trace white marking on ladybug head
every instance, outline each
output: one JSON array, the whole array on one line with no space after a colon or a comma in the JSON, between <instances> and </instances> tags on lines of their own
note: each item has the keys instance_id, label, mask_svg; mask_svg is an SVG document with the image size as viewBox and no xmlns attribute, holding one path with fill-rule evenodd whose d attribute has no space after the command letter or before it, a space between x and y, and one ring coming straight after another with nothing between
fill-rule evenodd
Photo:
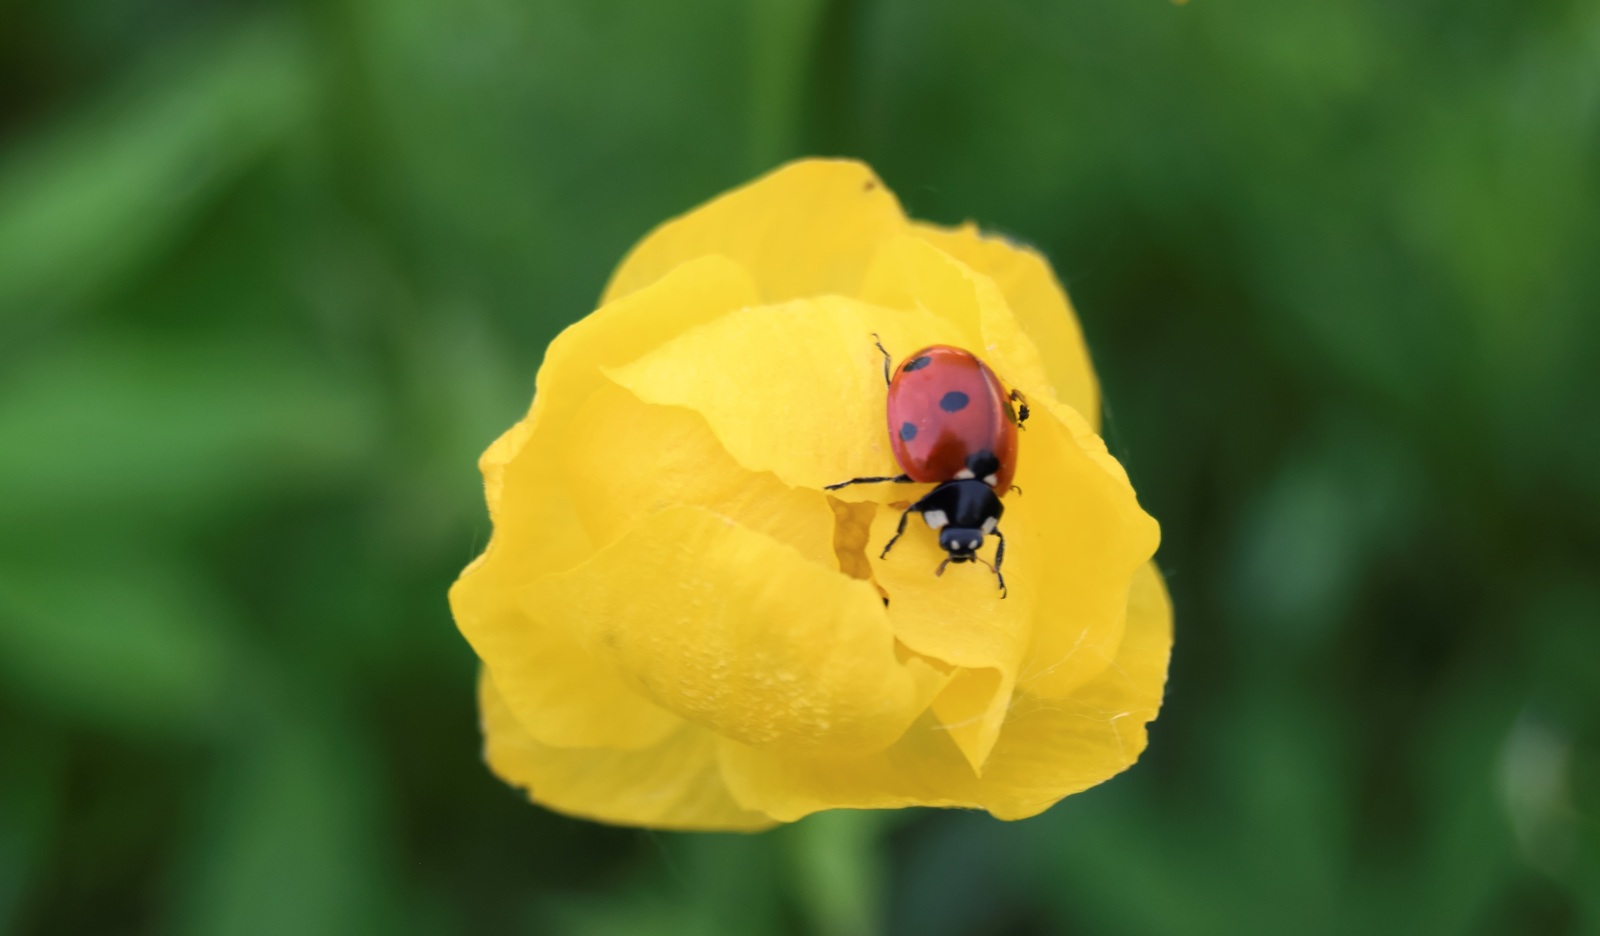
<instances>
[{"instance_id":1,"label":"white marking on ladybug head","mask_svg":"<svg viewBox=\"0 0 1600 936\"><path fill-rule=\"evenodd\" d=\"M954 475L954 480L965 480L972 479L976 476L971 469L963 468Z\"/></svg>"},{"instance_id":2,"label":"white marking on ladybug head","mask_svg":"<svg viewBox=\"0 0 1600 936\"><path fill-rule=\"evenodd\" d=\"M929 527L934 530L939 530L948 524L948 517L945 511L939 510L929 510L922 513L922 516Z\"/></svg>"},{"instance_id":3,"label":"white marking on ladybug head","mask_svg":"<svg viewBox=\"0 0 1600 936\"><path fill-rule=\"evenodd\" d=\"M972 539L966 545L967 550L976 550L981 544L981 539Z\"/></svg>"},{"instance_id":4,"label":"white marking on ladybug head","mask_svg":"<svg viewBox=\"0 0 1600 936\"><path fill-rule=\"evenodd\" d=\"M998 478L996 474L990 474L983 479L986 484L991 487L996 487Z\"/></svg>"},{"instance_id":5,"label":"white marking on ladybug head","mask_svg":"<svg viewBox=\"0 0 1600 936\"><path fill-rule=\"evenodd\" d=\"M993 534L997 526L998 518L994 517L989 517L983 521L982 530L986 535Z\"/></svg>"}]
</instances>

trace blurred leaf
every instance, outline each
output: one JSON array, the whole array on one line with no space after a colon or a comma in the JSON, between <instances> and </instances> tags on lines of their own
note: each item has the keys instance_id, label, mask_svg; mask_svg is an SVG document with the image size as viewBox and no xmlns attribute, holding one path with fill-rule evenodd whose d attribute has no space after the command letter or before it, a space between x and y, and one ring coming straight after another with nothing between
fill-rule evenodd
<instances>
[{"instance_id":1,"label":"blurred leaf","mask_svg":"<svg viewBox=\"0 0 1600 936\"><path fill-rule=\"evenodd\" d=\"M1262 680L1240 688L1240 695L1211 710L1220 713L1201 742L1207 746L1209 776L1191 775L1169 799L1154 795L1150 776L1124 776L1060 805L1030 833L1030 842L1047 863L1041 879L1059 882L1054 891L1035 884L1061 919L1098 933L1152 934L1342 933L1345 857L1348 840L1348 807L1342 800L1347 772L1338 745L1329 743L1328 716L1314 711L1288 686Z\"/></svg>"},{"instance_id":2,"label":"blurred leaf","mask_svg":"<svg viewBox=\"0 0 1600 936\"><path fill-rule=\"evenodd\" d=\"M0 784L0 934L13 933L32 885L41 878L54 843L63 776L61 744L38 727L6 725L0 727Z\"/></svg>"},{"instance_id":3,"label":"blurred leaf","mask_svg":"<svg viewBox=\"0 0 1600 936\"><path fill-rule=\"evenodd\" d=\"M1152 936L1249 932L1253 929L1236 902L1237 890L1250 883L1242 866L1250 849L1217 842L1205 848L1206 828L1190 811L1185 818L1163 817L1150 808L1149 798L1108 788L1083 794L1057 808L1030 830L1038 877L1033 887L1049 912L1066 927L1113 936ZM1230 893L1229 881L1238 882Z\"/></svg>"},{"instance_id":4,"label":"blurred leaf","mask_svg":"<svg viewBox=\"0 0 1600 936\"><path fill-rule=\"evenodd\" d=\"M1531 709L1522 711L1505 740L1498 768L1500 793L1522 859L1557 879L1566 878L1577 856L1578 832L1571 787L1574 743L1569 731Z\"/></svg>"},{"instance_id":5,"label":"blurred leaf","mask_svg":"<svg viewBox=\"0 0 1600 936\"><path fill-rule=\"evenodd\" d=\"M195 731L205 725L219 700L235 661L230 648L232 622L206 587L172 559L148 552L105 553L105 543L92 543L67 562L0 561L0 669L11 689L73 718L123 731Z\"/></svg>"},{"instance_id":6,"label":"blurred leaf","mask_svg":"<svg viewBox=\"0 0 1600 936\"><path fill-rule=\"evenodd\" d=\"M0 164L0 326L14 331L18 321L46 317L93 296L103 285L149 261L224 186L303 118L307 91L294 35L278 23L264 20L188 48L169 49L126 89L44 137L29 142Z\"/></svg>"},{"instance_id":7,"label":"blurred leaf","mask_svg":"<svg viewBox=\"0 0 1600 936\"><path fill-rule=\"evenodd\" d=\"M812 61L826 0L776 0L747 4L744 11L750 20L750 155L747 171L753 176L789 159L803 154L795 151L805 97L806 70Z\"/></svg>"},{"instance_id":8,"label":"blurred leaf","mask_svg":"<svg viewBox=\"0 0 1600 936\"><path fill-rule=\"evenodd\" d=\"M329 28L344 59L363 66L333 94L341 132L335 137L360 164L351 186L408 258L437 283L501 308L508 325L536 351L564 325L592 309L609 271L629 245L657 223L747 177L751 108L748 4L740 0L684 0L665 5L607 0L582 4L436 0L353 0Z\"/></svg>"},{"instance_id":9,"label":"blurred leaf","mask_svg":"<svg viewBox=\"0 0 1600 936\"><path fill-rule=\"evenodd\" d=\"M894 821L880 812L836 810L814 815L781 832L788 849L793 885L803 912L810 922L809 931L820 936L869 936L882 931L884 907L884 857L881 836Z\"/></svg>"},{"instance_id":10,"label":"blurred leaf","mask_svg":"<svg viewBox=\"0 0 1600 936\"><path fill-rule=\"evenodd\" d=\"M1421 818L1427 825L1421 879L1410 895L1409 914L1413 933L1422 929L1441 934L1473 933L1508 894L1515 853L1509 818L1497 794L1497 768L1504 745L1515 723L1516 704L1505 696L1505 687L1498 679L1491 685L1455 685L1431 717L1419 756L1422 765Z\"/></svg>"},{"instance_id":11,"label":"blurred leaf","mask_svg":"<svg viewBox=\"0 0 1600 936\"><path fill-rule=\"evenodd\" d=\"M259 504L260 498L327 479L364 450L374 429L360 399L333 377L282 346L241 341L163 343L131 340L86 342L53 355L36 357L24 368L0 378L0 488L8 493L0 503L0 540L40 537L39 527L69 521L75 533L98 529L109 512L116 516L122 532L149 537L152 521L218 520Z\"/></svg>"},{"instance_id":12,"label":"blurred leaf","mask_svg":"<svg viewBox=\"0 0 1600 936\"><path fill-rule=\"evenodd\" d=\"M399 902L389 890L389 843L384 838L381 814L385 791L365 742L346 725L319 690L275 683L270 673L258 673L245 682L254 692L232 710L244 719L230 755L202 802L201 823L181 869L177 931L202 936L346 936L363 933L390 934L402 931L400 919L390 913Z\"/></svg>"},{"instance_id":13,"label":"blurred leaf","mask_svg":"<svg viewBox=\"0 0 1600 936\"><path fill-rule=\"evenodd\" d=\"M903 848L888 867L899 886L894 888L885 932L894 936L965 936L969 934L1010 932L1020 921L1047 913L1053 900L1070 887L1049 862L1054 852L1034 843L1051 837L1042 828L1059 829L1060 809L1036 821L1001 823L979 813L942 814L918 810L920 822L897 835Z\"/></svg>"},{"instance_id":14,"label":"blurred leaf","mask_svg":"<svg viewBox=\"0 0 1600 936\"><path fill-rule=\"evenodd\" d=\"M1241 509L1239 541L1233 569L1232 615L1239 624L1250 628L1245 643L1265 640L1259 651L1275 655L1284 649L1302 653L1324 645L1362 597L1362 586L1372 567L1383 563L1416 537L1417 472L1397 446L1369 427L1330 417L1321 425L1319 438L1303 440L1288 455L1268 487L1260 491Z\"/></svg>"},{"instance_id":15,"label":"blurred leaf","mask_svg":"<svg viewBox=\"0 0 1600 936\"><path fill-rule=\"evenodd\" d=\"M559 898L542 910L540 922L548 921L548 931L578 936L688 936L738 936L779 931L782 874L775 837L763 835L715 834L688 835L644 832L656 844L657 860L630 882L621 900L610 894Z\"/></svg>"},{"instance_id":16,"label":"blurred leaf","mask_svg":"<svg viewBox=\"0 0 1600 936\"><path fill-rule=\"evenodd\" d=\"M554 927L536 926L527 931L532 933L557 932L571 936L719 936L730 931L717 929L705 919L703 911L691 903L675 899L668 895L629 887L602 899L571 902L551 912Z\"/></svg>"}]
</instances>

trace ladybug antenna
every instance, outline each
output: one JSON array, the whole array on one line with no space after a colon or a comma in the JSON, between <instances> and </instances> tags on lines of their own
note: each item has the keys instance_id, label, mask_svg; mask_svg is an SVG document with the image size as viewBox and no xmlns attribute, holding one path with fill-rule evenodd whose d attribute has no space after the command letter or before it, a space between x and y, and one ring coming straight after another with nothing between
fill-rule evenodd
<instances>
[{"instance_id":1,"label":"ladybug antenna","mask_svg":"<svg viewBox=\"0 0 1600 936\"><path fill-rule=\"evenodd\" d=\"M886 385L892 384L891 371L892 359L890 354L884 346L878 333L874 332L872 335L876 347L881 353L883 357L883 373Z\"/></svg>"},{"instance_id":2,"label":"ladybug antenna","mask_svg":"<svg viewBox=\"0 0 1600 936\"><path fill-rule=\"evenodd\" d=\"M952 561L949 557L939 563L935 573L937 576L941 576L947 565Z\"/></svg>"}]
</instances>

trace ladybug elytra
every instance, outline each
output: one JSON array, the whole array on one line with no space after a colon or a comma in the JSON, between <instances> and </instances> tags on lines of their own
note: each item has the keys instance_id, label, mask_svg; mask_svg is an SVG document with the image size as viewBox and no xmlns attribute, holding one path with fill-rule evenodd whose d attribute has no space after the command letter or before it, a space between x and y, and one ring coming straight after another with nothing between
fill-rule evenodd
<instances>
[{"instance_id":1,"label":"ladybug elytra","mask_svg":"<svg viewBox=\"0 0 1600 936\"><path fill-rule=\"evenodd\" d=\"M1006 391L992 370L971 352L948 345L932 345L909 355L890 376L891 357L880 341L876 345L884 356L884 377L888 384L887 413L892 450L903 473L895 476L857 478L826 486L828 491L859 483L934 483L935 487L903 512L896 531L879 556L883 559L904 532L910 515L916 512L939 537L939 545L948 555L935 572L940 575L949 563L977 562L995 573L1003 599L1006 589L1001 569L1006 541L997 526L1004 509L999 498L1011 488L1016 465L1017 431L1028 417L1028 408L1019 391ZM975 554L989 534L997 536L998 544L992 566Z\"/></svg>"}]
</instances>

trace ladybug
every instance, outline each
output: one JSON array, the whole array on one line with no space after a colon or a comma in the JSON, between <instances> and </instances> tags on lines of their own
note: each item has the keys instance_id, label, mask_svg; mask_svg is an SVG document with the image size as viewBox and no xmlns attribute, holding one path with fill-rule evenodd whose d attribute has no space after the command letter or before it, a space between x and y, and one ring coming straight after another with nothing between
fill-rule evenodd
<instances>
[{"instance_id":1,"label":"ladybug","mask_svg":"<svg viewBox=\"0 0 1600 936\"><path fill-rule=\"evenodd\" d=\"M1020 391L1007 392L993 371L970 351L947 345L933 345L912 353L891 373L891 356L874 334L877 348L884 356L884 378L888 385L887 418L893 453L903 473L896 476L862 477L826 486L826 491L864 483L932 483L937 485L903 512L895 533L879 555L883 559L904 532L911 513L919 514L930 529L938 532L940 546L948 555L935 572L940 576L949 563L978 562L995 573L1003 599L1007 591L1001 569L1006 543L997 526L1004 509L1000 497L1013 488L1018 432L1030 414ZM975 555L989 533L999 539L993 566Z\"/></svg>"}]
</instances>

